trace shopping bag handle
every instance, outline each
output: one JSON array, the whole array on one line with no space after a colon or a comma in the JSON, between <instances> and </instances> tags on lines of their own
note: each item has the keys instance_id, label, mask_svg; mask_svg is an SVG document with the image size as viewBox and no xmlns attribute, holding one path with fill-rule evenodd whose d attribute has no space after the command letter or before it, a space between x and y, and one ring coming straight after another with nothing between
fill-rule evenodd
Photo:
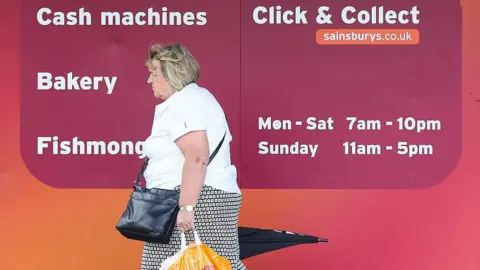
<instances>
[{"instance_id":1,"label":"shopping bag handle","mask_svg":"<svg viewBox=\"0 0 480 270\"><path fill-rule=\"evenodd\" d=\"M181 250L183 250L187 249L186 237L184 232L181 232ZM195 245L199 246L199 245L203 244L202 243L197 231L195 229L193 232L195 241Z\"/></svg>"}]
</instances>

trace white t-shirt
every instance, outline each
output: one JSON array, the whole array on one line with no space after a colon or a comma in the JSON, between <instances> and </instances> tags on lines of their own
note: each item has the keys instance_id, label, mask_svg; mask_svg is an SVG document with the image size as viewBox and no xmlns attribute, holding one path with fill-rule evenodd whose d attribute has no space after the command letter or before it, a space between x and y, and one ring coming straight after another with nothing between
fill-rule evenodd
<instances>
[{"instance_id":1,"label":"white t-shirt","mask_svg":"<svg viewBox=\"0 0 480 270\"><path fill-rule=\"evenodd\" d=\"M223 109L212 94L206 89L192 83L175 93L156 107L154 117L151 134L145 141L144 150L149 159L147 167L144 173L147 188L155 188L172 189L181 184L184 161L184 157L175 140L191 131L200 130L206 130L209 144L210 154L215 150L225 134L224 142L214 158L207 168L207 174L204 184L228 192L241 193L237 181L237 171L235 166L231 164L230 153L230 142L232 138Z\"/></svg>"}]
</instances>

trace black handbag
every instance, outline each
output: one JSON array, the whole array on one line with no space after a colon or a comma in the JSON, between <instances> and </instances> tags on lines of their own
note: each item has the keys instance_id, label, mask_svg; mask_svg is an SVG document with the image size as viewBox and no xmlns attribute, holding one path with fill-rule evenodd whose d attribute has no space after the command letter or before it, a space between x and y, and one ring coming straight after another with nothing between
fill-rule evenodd
<instances>
[{"instance_id":1,"label":"black handbag","mask_svg":"<svg viewBox=\"0 0 480 270\"><path fill-rule=\"evenodd\" d=\"M138 241L159 243L168 244L170 240L173 230L176 225L176 219L179 209L179 204L180 190L172 190L155 188L149 189L140 185L141 178L146 168L149 158L145 158L139 173L134 182L133 189L125 210L117 223L116 228L123 236L129 239ZM212 161L223 143L226 133L225 134L217 147L211 155L208 164Z\"/></svg>"}]
</instances>

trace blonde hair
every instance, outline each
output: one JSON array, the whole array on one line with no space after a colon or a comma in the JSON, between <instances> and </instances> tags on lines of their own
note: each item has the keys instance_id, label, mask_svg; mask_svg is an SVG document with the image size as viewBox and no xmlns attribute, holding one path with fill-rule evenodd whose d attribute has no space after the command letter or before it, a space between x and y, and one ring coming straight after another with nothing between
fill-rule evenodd
<instances>
[{"instance_id":1,"label":"blonde hair","mask_svg":"<svg viewBox=\"0 0 480 270\"><path fill-rule=\"evenodd\" d=\"M200 74L200 69L198 61L193 56L187 48L180 44L170 44L166 45L154 44L150 46L148 58L146 61L146 66L153 70L159 68L152 61L157 60L160 62L160 69L167 82L171 85L172 88L178 91L184 88L188 84L193 83L198 81Z\"/></svg>"}]
</instances>

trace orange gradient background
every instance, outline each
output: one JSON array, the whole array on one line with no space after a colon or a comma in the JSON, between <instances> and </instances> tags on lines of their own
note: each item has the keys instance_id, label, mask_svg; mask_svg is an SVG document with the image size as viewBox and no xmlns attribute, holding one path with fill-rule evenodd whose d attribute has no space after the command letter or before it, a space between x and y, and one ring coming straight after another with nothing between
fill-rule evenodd
<instances>
[{"instance_id":1,"label":"orange gradient background","mask_svg":"<svg viewBox=\"0 0 480 270\"><path fill-rule=\"evenodd\" d=\"M329 243L293 247L251 258L245 261L249 269L403 270L480 270L478 255L480 248L480 102L480 51L480 15L480 1L467 0L463 4L463 152L458 166L446 180L439 185L421 190L244 190L244 203L241 215L241 225L289 230L329 238ZM0 62L2 81L0 115L0 208L0 270L102 270L139 269L142 243L125 240L114 228L131 190L67 190L50 188L34 178L25 166L20 155L19 129L19 65L20 1L2 1L1 15L2 57ZM35 44L31 44L31 49L35 51Z\"/></svg>"}]
</instances>

